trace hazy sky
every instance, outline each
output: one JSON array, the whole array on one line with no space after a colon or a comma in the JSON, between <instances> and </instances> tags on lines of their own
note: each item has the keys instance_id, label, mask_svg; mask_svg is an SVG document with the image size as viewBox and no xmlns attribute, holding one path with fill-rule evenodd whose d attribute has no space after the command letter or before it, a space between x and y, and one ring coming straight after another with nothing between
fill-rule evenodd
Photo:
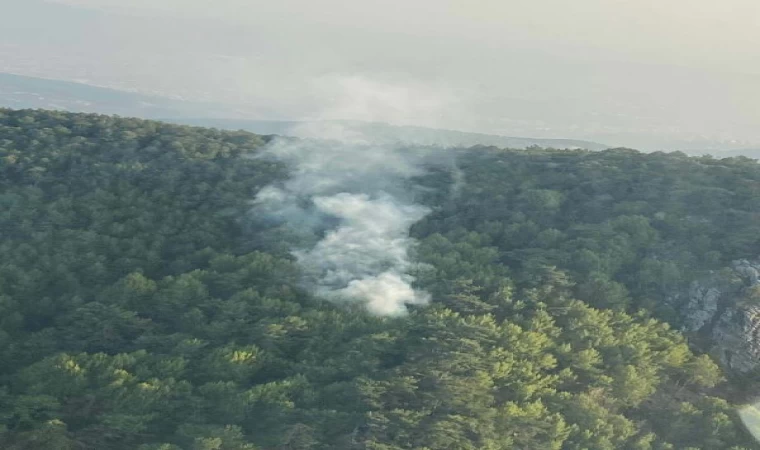
<instances>
[{"instance_id":1,"label":"hazy sky","mask_svg":"<svg viewBox=\"0 0 760 450\"><path fill-rule=\"evenodd\" d=\"M618 144L658 143L694 139L733 139L760 143L760 3L756 0L536 0L528 1L500 0L269 0L0 0L0 71L84 81L96 84L195 99L214 100L235 105L242 114L263 118L341 117L438 126L513 135L590 138Z\"/></svg>"}]
</instances>

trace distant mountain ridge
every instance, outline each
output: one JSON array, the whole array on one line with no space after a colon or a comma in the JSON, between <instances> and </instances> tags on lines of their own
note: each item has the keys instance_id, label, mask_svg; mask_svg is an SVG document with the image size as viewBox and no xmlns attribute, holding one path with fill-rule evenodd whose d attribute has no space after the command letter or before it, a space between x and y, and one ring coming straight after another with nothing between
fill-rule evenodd
<instances>
[{"instance_id":1,"label":"distant mountain ridge","mask_svg":"<svg viewBox=\"0 0 760 450\"><path fill-rule=\"evenodd\" d=\"M506 148L526 148L534 146L550 148L579 148L597 151L609 148L609 146L595 142L582 140L514 137L416 126L398 126L385 123L339 120L315 121L275 121L201 118L187 119L165 119L161 120L187 125L210 127L228 130L243 130L266 135L285 135L299 137L312 137L311 131L317 129L327 129L334 128L337 133L343 132L361 137L371 142L385 144L407 144L453 146L461 147L479 145Z\"/></svg>"},{"instance_id":2,"label":"distant mountain ridge","mask_svg":"<svg viewBox=\"0 0 760 450\"><path fill-rule=\"evenodd\" d=\"M704 152L711 154L716 157L721 158L742 156L747 157L753 159L760 159L760 148L747 148L745 149L731 150L718 152L710 151Z\"/></svg>"},{"instance_id":3,"label":"distant mountain ridge","mask_svg":"<svg viewBox=\"0 0 760 450\"><path fill-rule=\"evenodd\" d=\"M16 109L50 109L137 117L151 119L170 116L184 117L215 112L220 106L206 103L185 101L96 86L75 82L32 77L0 72L0 106Z\"/></svg>"},{"instance_id":4,"label":"distant mountain ridge","mask_svg":"<svg viewBox=\"0 0 760 450\"><path fill-rule=\"evenodd\" d=\"M298 137L313 137L312 131L326 126L356 134L374 142L386 144L404 143L409 144L452 146L468 146L479 145L506 148L525 148L533 146L559 148L583 148L596 151L612 147L598 142L573 139L537 138L516 137L415 126L399 126L383 123L338 120L324 121L255 120L238 118L244 115L229 105L176 99L90 85L84 83L41 78L0 72L0 106L16 109L50 109L124 116L160 120L173 123L233 130L240 129L260 134L291 135ZM712 154L716 159L740 155L760 160L760 148L751 147L741 148L736 144L704 142L706 150L702 151L697 143L670 146L658 145L654 147L669 151L680 150L692 155ZM611 142L637 142L631 136L622 139L609 136ZM634 148L653 148L644 145L626 144Z\"/></svg>"},{"instance_id":5,"label":"distant mountain ridge","mask_svg":"<svg viewBox=\"0 0 760 450\"><path fill-rule=\"evenodd\" d=\"M524 148L533 146L563 148L585 148L591 150L602 150L609 147L595 142L566 139L545 139L513 137L411 126L396 126L384 123L349 121L284 121L219 118L234 115L226 105L181 100L89 85L82 83L41 78L5 73L0 73L0 106L16 109L49 109L106 114L162 120L174 123L234 130L241 129L259 134L294 135L298 137L308 137L308 133L298 132L325 125L336 127L361 135L371 141L386 144L398 143L451 146L467 146L478 145L517 148Z\"/></svg>"}]
</instances>

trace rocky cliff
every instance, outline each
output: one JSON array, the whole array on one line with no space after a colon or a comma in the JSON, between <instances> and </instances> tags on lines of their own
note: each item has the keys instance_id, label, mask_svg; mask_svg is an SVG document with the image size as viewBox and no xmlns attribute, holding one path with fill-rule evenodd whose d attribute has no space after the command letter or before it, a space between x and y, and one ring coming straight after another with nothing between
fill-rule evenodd
<instances>
[{"instance_id":1,"label":"rocky cliff","mask_svg":"<svg viewBox=\"0 0 760 450\"><path fill-rule=\"evenodd\" d=\"M683 330L692 340L717 357L725 368L734 373L744 374L760 368L760 294L760 260L735 260L729 268L711 274L707 277L693 282L686 294L675 296L673 300L677 302L684 319Z\"/></svg>"}]
</instances>

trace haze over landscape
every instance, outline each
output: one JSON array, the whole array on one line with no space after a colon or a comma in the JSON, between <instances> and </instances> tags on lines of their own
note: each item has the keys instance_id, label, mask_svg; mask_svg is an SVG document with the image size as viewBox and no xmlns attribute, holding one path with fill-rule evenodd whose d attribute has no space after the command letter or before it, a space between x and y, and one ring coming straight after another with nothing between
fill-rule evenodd
<instances>
[{"instance_id":1,"label":"haze over landscape","mask_svg":"<svg viewBox=\"0 0 760 450\"><path fill-rule=\"evenodd\" d=\"M78 82L171 99L177 107L175 116L270 120L342 119L449 129L497 135L590 140L612 146L626 146L648 150L735 150L760 146L760 48L760 5L750 0L642 2L558 1L520 2L357 2L288 0L276 2L225 0L210 3L193 0L116 1L106 0L4 0L0 26L0 72ZM7 104L12 93L0 91L0 102Z\"/></svg>"},{"instance_id":2,"label":"haze over landscape","mask_svg":"<svg viewBox=\"0 0 760 450\"><path fill-rule=\"evenodd\" d=\"M760 5L747 0L579 1L285 0L273 2L234 0L0 0L0 450L760 450L760 76Z\"/></svg>"}]
</instances>

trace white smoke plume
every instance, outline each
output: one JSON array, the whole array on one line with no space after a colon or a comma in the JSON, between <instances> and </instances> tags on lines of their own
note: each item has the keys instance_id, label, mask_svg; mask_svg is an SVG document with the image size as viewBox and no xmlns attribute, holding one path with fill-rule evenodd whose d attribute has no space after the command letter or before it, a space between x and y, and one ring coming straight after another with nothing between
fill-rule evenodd
<instances>
[{"instance_id":1,"label":"white smoke plume","mask_svg":"<svg viewBox=\"0 0 760 450\"><path fill-rule=\"evenodd\" d=\"M299 135L315 137L307 140L278 139L271 143L261 157L269 157L285 163L292 169L291 177L281 184L269 186L260 191L255 200L254 214L294 230L301 240L292 250L303 270L306 284L316 295L337 302L362 302L370 313L393 316L406 313L408 305L420 305L429 302L429 294L413 287L414 278L409 274L414 265L409 253L416 241L409 237L410 226L431 212L428 207L415 203L413 177L424 174L428 166L451 166L452 159L431 148L381 145L369 141L355 130L333 122L310 122L307 130L297 129ZM325 114L325 118L374 118L373 110L382 115L392 112L402 118L404 113L431 115L439 103L432 92L349 78L338 83L341 89L348 87Z\"/></svg>"},{"instance_id":2,"label":"white smoke plume","mask_svg":"<svg viewBox=\"0 0 760 450\"><path fill-rule=\"evenodd\" d=\"M380 315L399 315L406 313L406 305L428 303L429 295L411 287L414 280L408 273L412 265L409 252L415 241L408 236L410 227L430 212L429 208L414 203L404 184L413 176L422 174L425 162L431 154L430 150L418 151L334 142L278 140L269 146L265 156L274 157L293 166L293 176L282 184L263 188L255 199L254 213L258 216L269 218L305 235L318 236L319 241L304 248L292 250L304 272L306 284L319 296L338 302L362 301L370 312Z\"/></svg>"},{"instance_id":3,"label":"white smoke plume","mask_svg":"<svg viewBox=\"0 0 760 450\"><path fill-rule=\"evenodd\" d=\"M425 207L400 203L383 192L374 198L366 194L340 193L334 196L314 198L314 203L318 211L338 218L341 224L330 232L311 250L296 253L302 265L312 272L312 276L318 280L318 294L340 301L356 299L364 301L369 311L380 315L397 315L405 312L405 304L423 304L428 302L428 295L411 288L412 277L406 274L410 266L408 250L412 242L408 236L409 227L430 212Z\"/></svg>"}]
</instances>

